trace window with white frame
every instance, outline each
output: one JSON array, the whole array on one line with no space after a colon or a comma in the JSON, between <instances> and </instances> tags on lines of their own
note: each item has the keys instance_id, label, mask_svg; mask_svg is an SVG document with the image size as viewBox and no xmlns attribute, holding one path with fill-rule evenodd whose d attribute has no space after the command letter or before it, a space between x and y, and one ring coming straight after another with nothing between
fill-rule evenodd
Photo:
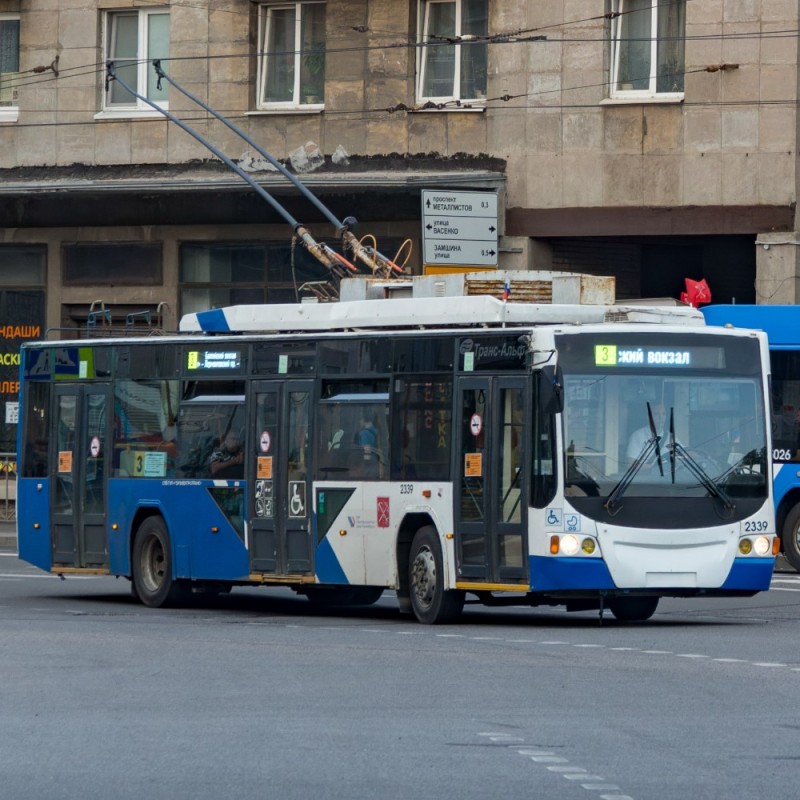
<instances>
[{"instance_id":1,"label":"window with white frame","mask_svg":"<svg viewBox=\"0 0 800 800\"><path fill-rule=\"evenodd\" d=\"M444 102L454 100L480 100L485 98L487 83L487 46L485 40L459 42L464 37L486 37L488 28L487 0L421 0L420 10L421 30L421 42L417 94L419 101Z\"/></svg>"},{"instance_id":2,"label":"window with white frame","mask_svg":"<svg viewBox=\"0 0 800 800\"><path fill-rule=\"evenodd\" d=\"M317 106L321 108L324 103L325 65L325 29L326 7L324 2L311 0L307 2L272 3L259 6L259 24L260 36L258 82L258 106L262 108L276 108L302 106Z\"/></svg>"},{"instance_id":3,"label":"window with white frame","mask_svg":"<svg viewBox=\"0 0 800 800\"><path fill-rule=\"evenodd\" d=\"M167 108L167 86L165 82L159 89L157 77L152 65L152 59L166 59L169 55L169 13L167 9L134 9L106 12L106 58L113 63L117 76L135 91L163 107ZM152 110L148 104L134 96L117 81L110 81L105 95L105 109L110 110Z\"/></svg>"},{"instance_id":4,"label":"window with white frame","mask_svg":"<svg viewBox=\"0 0 800 800\"><path fill-rule=\"evenodd\" d=\"M683 97L685 64L684 56L686 0L613 0L613 12L617 15L612 19L611 97Z\"/></svg>"},{"instance_id":5,"label":"window with white frame","mask_svg":"<svg viewBox=\"0 0 800 800\"><path fill-rule=\"evenodd\" d=\"M18 14L0 14L0 110L18 107L19 57L19 43L20 21Z\"/></svg>"}]
</instances>

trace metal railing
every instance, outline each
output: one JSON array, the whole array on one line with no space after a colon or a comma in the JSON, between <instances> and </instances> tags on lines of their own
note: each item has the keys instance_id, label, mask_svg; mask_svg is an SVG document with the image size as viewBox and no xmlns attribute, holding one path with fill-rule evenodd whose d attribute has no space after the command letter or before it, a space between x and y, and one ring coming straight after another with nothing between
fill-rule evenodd
<instances>
[{"instance_id":1,"label":"metal railing","mask_svg":"<svg viewBox=\"0 0 800 800\"><path fill-rule=\"evenodd\" d=\"M11 521L16 520L17 474L17 464L16 453L0 452L0 521Z\"/></svg>"}]
</instances>

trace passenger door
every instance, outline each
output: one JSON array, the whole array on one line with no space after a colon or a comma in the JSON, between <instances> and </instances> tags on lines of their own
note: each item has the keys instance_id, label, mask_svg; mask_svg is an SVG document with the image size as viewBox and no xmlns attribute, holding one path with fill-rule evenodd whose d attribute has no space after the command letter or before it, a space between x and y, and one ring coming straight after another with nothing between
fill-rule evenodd
<instances>
[{"instance_id":1,"label":"passenger door","mask_svg":"<svg viewBox=\"0 0 800 800\"><path fill-rule=\"evenodd\" d=\"M311 419L310 410L313 382L300 380L283 382L258 381L252 388L253 397L250 405L253 417L249 429L255 438L251 452L256 453L248 467L248 481L253 490L249 495L250 541L251 567L252 571L279 575L306 574L312 571L311 490Z\"/></svg>"},{"instance_id":2,"label":"passenger door","mask_svg":"<svg viewBox=\"0 0 800 800\"><path fill-rule=\"evenodd\" d=\"M455 509L457 552L457 571L459 580L492 583L522 582L527 577L527 471L526 467L529 406L528 382L522 377L461 377L458 382L456 417L456 480Z\"/></svg>"},{"instance_id":3,"label":"passenger door","mask_svg":"<svg viewBox=\"0 0 800 800\"><path fill-rule=\"evenodd\" d=\"M53 564L78 568L108 567L108 554L106 521L107 513L107 483L110 460L107 456L107 447L111 441L110 431L111 417L109 412L111 393L109 386L85 384L80 386L66 385L55 387L55 412L52 416L54 428L50 435L51 463L57 467L51 495Z\"/></svg>"}]
</instances>

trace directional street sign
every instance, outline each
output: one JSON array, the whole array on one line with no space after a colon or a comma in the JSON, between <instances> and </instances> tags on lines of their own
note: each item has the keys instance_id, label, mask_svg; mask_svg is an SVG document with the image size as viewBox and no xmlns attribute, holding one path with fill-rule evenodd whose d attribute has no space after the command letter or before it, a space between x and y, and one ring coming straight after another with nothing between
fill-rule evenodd
<instances>
[{"instance_id":1,"label":"directional street sign","mask_svg":"<svg viewBox=\"0 0 800 800\"><path fill-rule=\"evenodd\" d=\"M493 192L470 192L439 190L422 190L422 231L424 263L429 265L476 266L496 267L498 262L497 205L497 195Z\"/></svg>"}]
</instances>

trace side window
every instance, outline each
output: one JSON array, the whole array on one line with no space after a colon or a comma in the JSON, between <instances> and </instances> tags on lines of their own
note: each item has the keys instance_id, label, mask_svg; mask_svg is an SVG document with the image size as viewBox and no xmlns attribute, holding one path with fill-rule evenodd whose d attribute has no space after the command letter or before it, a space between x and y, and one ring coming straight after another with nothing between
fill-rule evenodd
<instances>
[{"instance_id":1,"label":"side window","mask_svg":"<svg viewBox=\"0 0 800 800\"><path fill-rule=\"evenodd\" d=\"M22 474L26 477L45 477L49 475L49 446L48 438L49 426L51 385L47 383L39 383L31 381L26 385L24 412L24 428L25 444L23 452Z\"/></svg>"},{"instance_id":2,"label":"side window","mask_svg":"<svg viewBox=\"0 0 800 800\"><path fill-rule=\"evenodd\" d=\"M800 462L800 353L787 351L772 351L770 355L772 374L772 408L773 452L776 460L785 461Z\"/></svg>"},{"instance_id":3,"label":"side window","mask_svg":"<svg viewBox=\"0 0 800 800\"><path fill-rule=\"evenodd\" d=\"M276 108L297 106L323 108L325 85L325 17L326 7L324 2L313 1L309 2L288 2L263 4L259 8L260 40L260 55L258 75L258 107L263 108Z\"/></svg>"},{"instance_id":4,"label":"side window","mask_svg":"<svg viewBox=\"0 0 800 800\"><path fill-rule=\"evenodd\" d=\"M176 473L178 477L227 479L242 478L244 473L244 459L243 448L245 428L245 411L243 402L219 403L209 403L202 400L185 402L181 407L178 417L177 432L177 458Z\"/></svg>"},{"instance_id":5,"label":"side window","mask_svg":"<svg viewBox=\"0 0 800 800\"><path fill-rule=\"evenodd\" d=\"M487 0L422 0L420 8L421 32L421 42L417 94L420 101L444 102L458 100L482 100L486 98L487 78L487 45L483 42L460 44L453 43L461 37L486 37L488 29Z\"/></svg>"},{"instance_id":6,"label":"side window","mask_svg":"<svg viewBox=\"0 0 800 800\"><path fill-rule=\"evenodd\" d=\"M163 477L175 474L177 451L177 419L179 382L175 380L149 381L119 380L115 386L114 409L114 448L113 475L117 477Z\"/></svg>"},{"instance_id":7,"label":"side window","mask_svg":"<svg viewBox=\"0 0 800 800\"><path fill-rule=\"evenodd\" d=\"M535 380L533 402L531 493L531 505L537 508L543 508L554 499L556 489L556 456L555 415L543 411L540 400L536 381Z\"/></svg>"},{"instance_id":8,"label":"side window","mask_svg":"<svg viewBox=\"0 0 800 800\"><path fill-rule=\"evenodd\" d=\"M660 0L612 0L611 59L611 96L644 98L671 95L678 99L683 97L685 68L684 49L686 22L686 0L665 3Z\"/></svg>"},{"instance_id":9,"label":"side window","mask_svg":"<svg viewBox=\"0 0 800 800\"><path fill-rule=\"evenodd\" d=\"M392 473L392 480L448 480L450 476L450 449L452 441L452 378L438 377L397 379L394 386L393 401L396 424L394 430Z\"/></svg>"},{"instance_id":10,"label":"side window","mask_svg":"<svg viewBox=\"0 0 800 800\"><path fill-rule=\"evenodd\" d=\"M320 401L317 412L317 457L316 461L318 478L322 480L378 480L388 478L389 448L389 411L388 392L375 392L373 383L366 386L370 391L361 393L352 390L359 387L349 384L340 391L333 389L329 396Z\"/></svg>"}]
</instances>

